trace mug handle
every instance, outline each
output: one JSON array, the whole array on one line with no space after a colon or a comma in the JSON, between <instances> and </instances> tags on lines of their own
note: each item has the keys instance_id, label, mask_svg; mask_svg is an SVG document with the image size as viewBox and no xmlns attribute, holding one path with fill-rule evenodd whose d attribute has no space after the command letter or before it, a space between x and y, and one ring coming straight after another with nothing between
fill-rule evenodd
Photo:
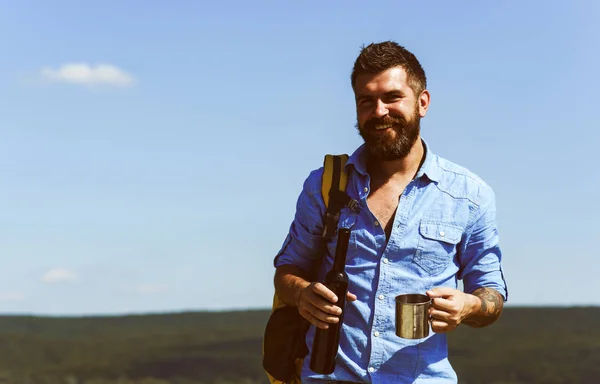
<instances>
[{"instance_id":1,"label":"mug handle","mask_svg":"<svg viewBox=\"0 0 600 384\"><path fill-rule=\"evenodd\" d=\"M430 298L428 305L428 308L432 308L433 304L433 298ZM429 313L428 316L428 321L430 325L431 326L433 319L431 315Z\"/></svg>"}]
</instances>

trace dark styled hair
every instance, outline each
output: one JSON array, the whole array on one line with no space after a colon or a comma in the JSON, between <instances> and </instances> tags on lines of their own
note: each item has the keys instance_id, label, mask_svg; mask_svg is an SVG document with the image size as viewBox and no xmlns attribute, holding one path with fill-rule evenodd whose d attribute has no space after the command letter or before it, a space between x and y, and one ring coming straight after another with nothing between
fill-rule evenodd
<instances>
[{"instance_id":1,"label":"dark styled hair","mask_svg":"<svg viewBox=\"0 0 600 384\"><path fill-rule=\"evenodd\" d=\"M427 82L425 73L415 55L395 42L391 41L372 43L367 46L363 46L359 55L355 61L351 77L351 83L354 90L358 75L363 74L377 74L393 67L400 66L406 71L408 83L417 96L426 88Z\"/></svg>"}]
</instances>

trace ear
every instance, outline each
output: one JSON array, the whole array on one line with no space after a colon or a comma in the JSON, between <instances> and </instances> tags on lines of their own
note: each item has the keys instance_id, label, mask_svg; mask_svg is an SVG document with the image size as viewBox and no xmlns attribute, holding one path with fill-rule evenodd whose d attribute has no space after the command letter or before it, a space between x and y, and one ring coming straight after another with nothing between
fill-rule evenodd
<instances>
[{"instance_id":1,"label":"ear","mask_svg":"<svg viewBox=\"0 0 600 384\"><path fill-rule=\"evenodd\" d=\"M418 100L418 104L419 114L421 118L425 117L430 103L430 94L428 90L425 90L421 92L421 93Z\"/></svg>"}]
</instances>

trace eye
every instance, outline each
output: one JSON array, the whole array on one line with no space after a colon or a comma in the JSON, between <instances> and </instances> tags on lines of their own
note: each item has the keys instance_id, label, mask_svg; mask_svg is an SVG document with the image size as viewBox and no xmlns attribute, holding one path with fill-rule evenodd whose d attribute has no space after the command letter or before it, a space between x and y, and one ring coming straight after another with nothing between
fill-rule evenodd
<instances>
[{"instance_id":1,"label":"eye","mask_svg":"<svg viewBox=\"0 0 600 384\"><path fill-rule=\"evenodd\" d=\"M371 99L360 99L358 105L361 107L369 107L373 105L374 103L375 102Z\"/></svg>"},{"instance_id":2,"label":"eye","mask_svg":"<svg viewBox=\"0 0 600 384\"><path fill-rule=\"evenodd\" d=\"M403 96L398 94L394 94L392 95L386 96L384 100L387 103L392 103L400 101L403 97Z\"/></svg>"}]
</instances>

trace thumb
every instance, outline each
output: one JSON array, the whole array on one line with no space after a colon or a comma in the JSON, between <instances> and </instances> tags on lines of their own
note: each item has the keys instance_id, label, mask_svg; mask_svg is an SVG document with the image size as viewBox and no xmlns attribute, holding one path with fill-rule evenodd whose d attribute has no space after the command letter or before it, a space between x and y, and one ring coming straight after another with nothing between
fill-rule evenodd
<instances>
[{"instance_id":1,"label":"thumb","mask_svg":"<svg viewBox=\"0 0 600 384\"><path fill-rule=\"evenodd\" d=\"M347 294L347 300L350 301L355 301L357 298L358 297L354 294L348 291Z\"/></svg>"},{"instance_id":2,"label":"thumb","mask_svg":"<svg viewBox=\"0 0 600 384\"><path fill-rule=\"evenodd\" d=\"M457 291L457 290L452 288L446 287L436 287L427 291L426 294L431 298L447 298L455 295Z\"/></svg>"}]
</instances>

